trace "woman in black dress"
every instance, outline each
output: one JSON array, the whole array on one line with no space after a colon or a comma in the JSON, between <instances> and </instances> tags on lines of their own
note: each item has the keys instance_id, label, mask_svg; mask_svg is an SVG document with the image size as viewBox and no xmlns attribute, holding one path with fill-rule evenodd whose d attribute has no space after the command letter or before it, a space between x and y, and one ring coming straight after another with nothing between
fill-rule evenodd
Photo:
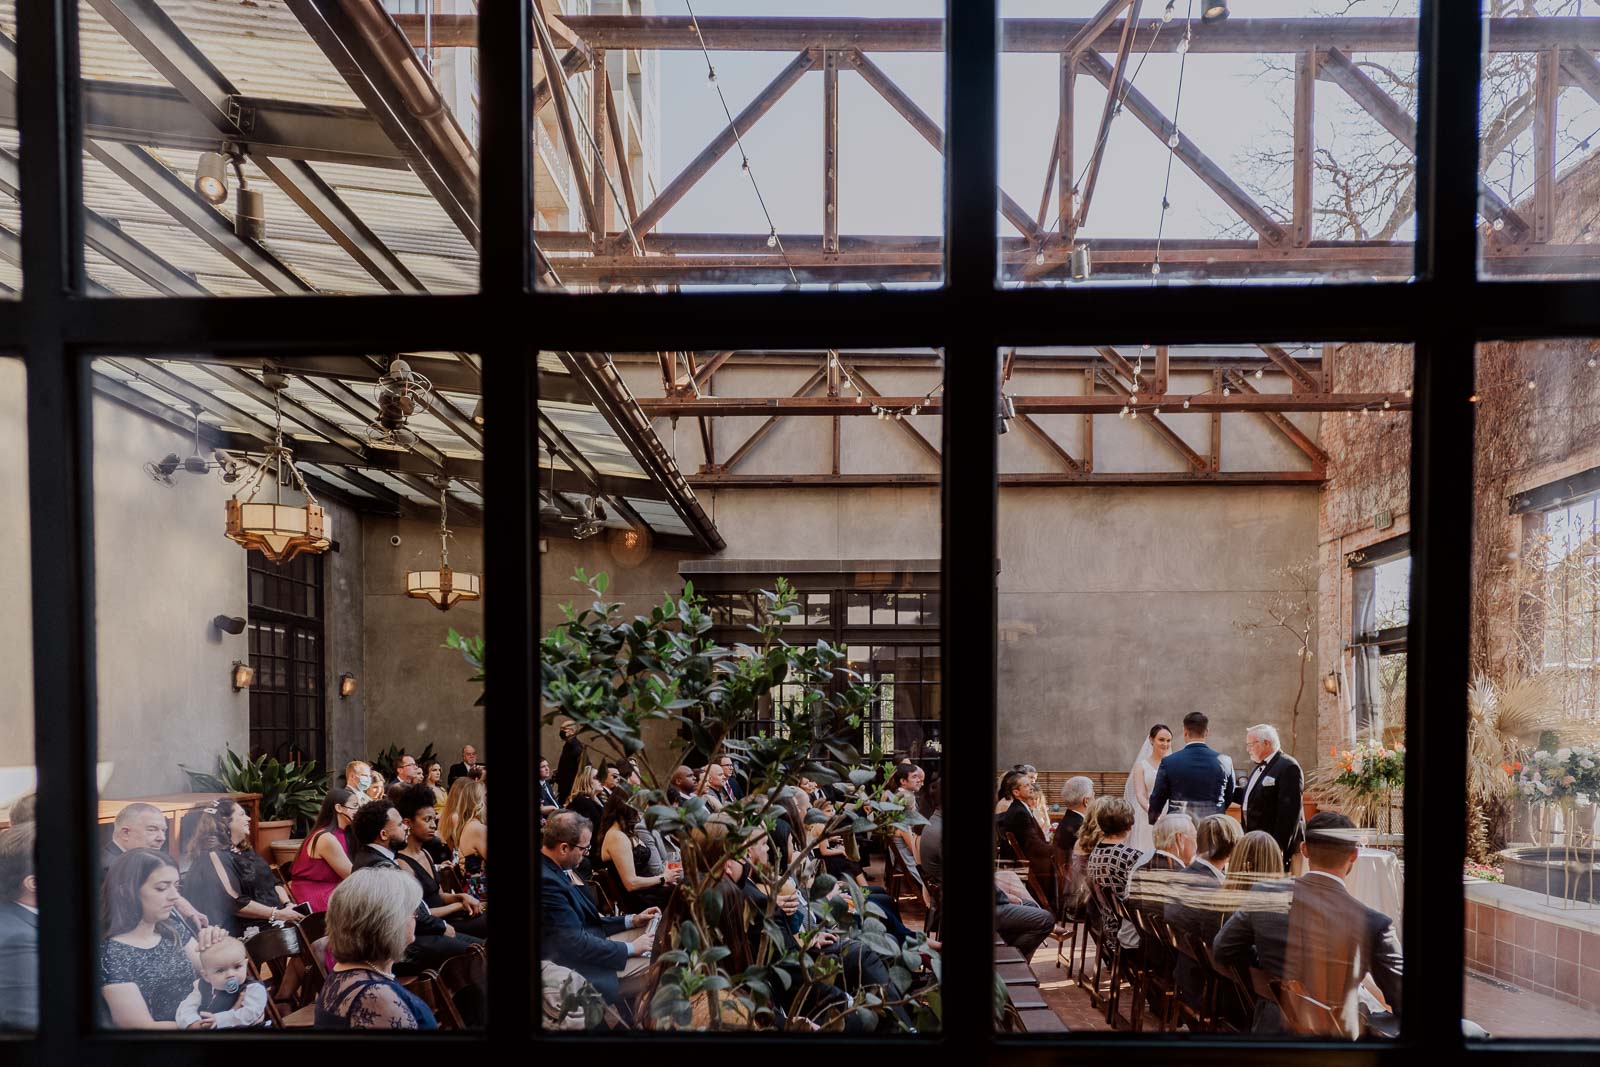
<instances>
[{"instance_id":1,"label":"woman in black dress","mask_svg":"<svg viewBox=\"0 0 1600 1067\"><path fill-rule=\"evenodd\" d=\"M424 902L434 916L448 919L457 932L481 938L488 938L487 917L481 902L469 893L448 893L441 890L435 865L428 845L436 839L438 817L432 789L424 783L404 786L395 804L409 830L407 845L395 855L402 868L413 874L421 886Z\"/></svg>"},{"instance_id":2,"label":"woman in black dress","mask_svg":"<svg viewBox=\"0 0 1600 1067\"><path fill-rule=\"evenodd\" d=\"M614 790L608 800L601 818L599 834L600 842L598 869L612 871L623 890L623 899L618 902L625 912L636 913L652 907L664 907L671 899L675 886L682 878L682 867L667 867L659 842L642 825L640 814L623 790Z\"/></svg>"},{"instance_id":3,"label":"woman in black dress","mask_svg":"<svg viewBox=\"0 0 1600 1067\"><path fill-rule=\"evenodd\" d=\"M247 810L226 796L214 802L203 811L189 845L190 867L184 879L184 893L201 912L235 936L241 936L247 928L277 921L298 923L304 916L296 910L286 889L278 882L267 862L248 845L250 822Z\"/></svg>"},{"instance_id":4,"label":"woman in black dress","mask_svg":"<svg viewBox=\"0 0 1600 1067\"><path fill-rule=\"evenodd\" d=\"M177 1029L176 1010L193 988L200 969L198 951L225 936L225 931L214 925L201 930L197 939L171 919L180 895L178 871L170 856L156 850L139 848L126 851L112 863L107 873L102 896L102 940L100 948L101 990L113 1027L133 1029Z\"/></svg>"}]
</instances>

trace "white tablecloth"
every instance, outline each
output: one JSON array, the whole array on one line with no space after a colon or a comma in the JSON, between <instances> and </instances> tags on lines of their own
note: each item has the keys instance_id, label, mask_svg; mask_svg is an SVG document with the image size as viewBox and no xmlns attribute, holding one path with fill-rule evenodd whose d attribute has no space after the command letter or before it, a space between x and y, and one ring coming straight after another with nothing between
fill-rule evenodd
<instances>
[{"instance_id":1,"label":"white tablecloth","mask_svg":"<svg viewBox=\"0 0 1600 1067\"><path fill-rule=\"evenodd\" d=\"M1402 933L1402 877L1400 863L1395 853L1383 849L1361 848L1354 867L1346 879L1346 887L1352 895L1365 904L1389 916L1393 920L1397 936Z\"/></svg>"}]
</instances>

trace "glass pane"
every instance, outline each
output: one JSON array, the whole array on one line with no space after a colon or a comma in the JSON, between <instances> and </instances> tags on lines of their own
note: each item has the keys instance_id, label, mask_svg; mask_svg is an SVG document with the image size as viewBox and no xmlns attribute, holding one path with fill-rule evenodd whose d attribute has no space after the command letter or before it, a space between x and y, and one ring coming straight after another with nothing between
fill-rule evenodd
<instances>
[{"instance_id":1,"label":"glass pane","mask_svg":"<svg viewBox=\"0 0 1600 1067\"><path fill-rule=\"evenodd\" d=\"M938 854L937 805L939 644L881 645L907 575L938 584L940 466L928 448L942 436L938 416L920 412L943 381L940 354L924 349L882 358L841 351L694 353L717 362L716 389L671 391L676 358L667 353L541 354L540 463L542 698L541 772L544 1029L602 1029L608 1004L631 1030L792 1030L796 1027L886 1034L938 1030L937 932L928 915L938 893ZM606 918L584 926L615 944L601 966L575 950L574 913L590 914L591 901ZM844 965L840 973L806 979L798 952L825 932L839 941L821 954ZM620 655L631 668L603 693L575 680L596 671L609 678ZM551 894L584 896L578 912L550 906ZM711 896L722 902L720 920L688 907ZM595 601L620 605L609 617L573 612ZM782 620L787 603L805 603L804 626ZM721 960L683 951L709 944L729 950ZM838 471L858 473L860 485L838 488ZM814 389L828 406L792 402Z\"/></svg>"},{"instance_id":2,"label":"glass pane","mask_svg":"<svg viewBox=\"0 0 1600 1067\"><path fill-rule=\"evenodd\" d=\"M629 287L804 287L929 286L943 278L943 3L938 0L715 0L658 12L649 2L595 4L572 0L545 4L552 21L535 20L535 274L540 285L582 291ZM552 67L564 76L547 82Z\"/></svg>"},{"instance_id":3,"label":"glass pane","mask_svg":"<svg viewBox=\"0 0 1600 1067\"><path fill-rule=\"evenodd\" d=\"M1600 262L1592 246L1592 220L1595 205L1593 140L1600 135L1600 68L1592 57L1600 36L1600 13L1576 0L1481 0L1488 22L1480 98L1481 173L1479 215L1479 274L1487 278L1582 278L1600 274Z\"/></svg>"},{"instance_id":4,"label":"glass pane","mask_svg":"<svg viewBox=\"0 0 1600 1067\"><path fill-rule=\"evenodd\" d=\"M1600 343L1578 340L1481 343L1477 350L1471 651L1474 676L1469 680L1468 851L1465 879L1465 1013L1479 1037L1600 1038L1599 898L1592 880L1597 861L1594 816L1600 796L1600 729L1595 713L1600 704L1600 597L1600 428L1593 409Z\"/></svg>"},{"instance_id":5,"label":"glass pane","mask_svg":"<svg viewBox=\"0 0 1600 1067\"><path fill-rule=\"evenodd\" d=\"M1128 5L1091 0L1004 0L1000 79L1001 281L1015 285L1084 283L1108 285L1395 280L1412 276L1414 255L1416 0L1363 0L1334 4L1303 0L1229 7L1225 0L1156 0L1131 7L1138 22L1129 26Z\"/></svg>"},{"instance_id":6,"label":"glass pane","mask_svg":"<svg viewBox=\"0 0 1600 1067\"><path fill-rule=\"evenodd\" d=\"M1233 346L1019 349L1007 356L1000 449L999 696L997 803L1003 866L998 929L1042 981L1036 994L1019 968L1012 1004L1030 1035L1046 1026L1077 1031L1249 1031L1258 1018L1280 1038L1378 1038L1396 1034L1403 868L1404 643L1364 643L1378 629L1376 584L1392 617L1409 603L1408 566L1391 567L1377 584L1357 570L1368 550L1409 530L1411 346L1304 342ZM1136 985L1120 989L1108 1022L1109 967L1117 961ZM1177 989L1176 1016L1166 1014L1159 989Z\"/></svg>"},{"instance_id":7,"label":"glass pane","mask_svg":"<svg viewBox=\"0 0 1600 1067\"><path fill-rule=\"evenodd\" d=\"M16 93L18 35L14 0L3 0L0 4L0 46L4 53L5 75L0 78L0 190L4 195L0 197L0 298L17 298L22 286L20 233L21 229L19 151Z\"/></svg>"},{"instance_id":8,"label":"glass pane","mask_svg":"<svg viewBox=\"0 0 1600 1067\"><path fill-rule=\"evenodd\" d=\"M13 548L0 571L0 648L7 650L4 662L9 698L0 702L0 735L7 739L5 758L0 766L0 910L6 924L5 951L0 954L0 984L7 992L0 1004L0 1031L36 1029L40 1002L36 924L28 914L39 907L39 889L34 860L36 844L33 816L37 775L34 759L33 655L27 421L24 365L20 359L0 356L0 535Z\"/></svg>"},{"instance_id":9,"label":"glass pane","mask_svg":"<svg viewBox=\"0 0 1600 1067\"><path fill-rule=\"evenodd\" d=\"M271 0L241 4L204 0L82 0L80 4L86 261L90 295L142 296L475 291L477 286L478 102L475 5L458 0L424 4L371 0L341 8Z\"/></svg>"},{"instance_id":10,"label":"glass pane","mask_svg":"<svg viewBox=\"0 0 1600 1067\"><path fill-rule=\"evenodd\" d=\"M105 977L96 994L102 1024L115 1028L194 1028L204 1011L242 1027L270 1018L277 1033L331 1012L355 1028L479 1027L485 1022L486 828L481 671L483 536L481 393L476 357L466 353L407 353L381 367L360 356L242 363L223 357L110 356L92 361L100 827L106 915L97 965ZM263 985L227 991L228 967L244 954ZM349 983L376 981L363 1001ZM358 967L324 971L328 960Z\"/></svg>"}]
</instances>

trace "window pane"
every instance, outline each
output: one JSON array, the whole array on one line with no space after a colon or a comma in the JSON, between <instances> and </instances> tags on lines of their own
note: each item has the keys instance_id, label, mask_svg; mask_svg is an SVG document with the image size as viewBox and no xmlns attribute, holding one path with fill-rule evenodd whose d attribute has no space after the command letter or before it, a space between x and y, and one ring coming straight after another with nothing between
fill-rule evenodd
<instances>
[{"instance_id":1,"label":"window pane","mask_svg":"<svg viewBox=\"0 0 1600 1067\"><path fill-rule=\"evenodd\" d=\"M1600 19L1591 6L1568 0L1534 0L1528 3L1482 0L1482 9L1488 20L1480 97L1482 156L1479 215L1480 275L1487 278L1588 278L1600 273L1600 262L1590 244L1595 203L1593 139L1600 134L1600 69L1593 61L1594 48L1600 41Z\"/></svg>"},{"instance_id":2,"label":"window pane","mask_svg":"<svg viewBox=\"0 0 1600 1067\"><path fill-rule=\"evenodd\" d=\"M474 644L482 637L482 435L474 414L480 390L475 356L409 353L379 369L366 357L321 357L264 367L221 358L107 356L91 363L95 501L101 882L97 888L112 918L99 944L101 1022L116 1029L195 1021L197 1011L238 1010L240 1026L267 1013L277 1031L329 1010L354 1026L428 1027L427 1015L407 998L420 997L442 1027L483 1025L486 1002L481 944L487 935L484 786L469 770L483 755L479 671L448 643L452 629ZM386 891L402 900L399 925L366 943L353 933L334 950L323 938L355 929ZM362 1001L348 985L369 970L323 972L322 963L387 960L393 975ZM270 993L225 990L227 952L247 952ZM237 940L203 952L198 977L187 953L199 916ZM416 919L416 939L406 942L404 918Z\"/></svg>"},{"instance_id":3,"label":"window pane","mask_svg":"<svg viewBox=\"0 0 1600 1067\"><path fill-rule=\"evenodd\" d=\"M1000 144L1002 280L1013 284L1369 281L1407 279L1414 270L1416 0L1365 0L1329 5L1310 0L1284 0L1267 6L1223 3L1154 0L1132 9L1141 17L1127 36L1127 5L1105 5L1099 0L1004 0L1001 67Z\"/></svg>"},{"instance_id":4,"label":"window pane","mask_svg":"<svg viewBox=\"0 0 1600 1067\"><path fill-rule=\"evenodd\" d=\"M939 583L939 416L921 413L943 381L940 354L926 349L887 357L836 351L693 353L717 361L716 382L688 392L668 389L685 355L541 353L540 456L543 722L541 774L544 893L583 894L607 916L663 911L658 921L620 932L614 919L587 928L620 944L602 967L572 950L571 911L542 908L545 1028L599 1029L608 1002L633 1030L789 1029L806 1023L883 1035L940 1028L924 879L938 893L939 822L926 826L940 765L937 637L901 646L897 603ZM837 935L842 974L806 980L797 952L822 930ZM685 906L713 894L722 902L721 921L706 921ZM799 888L819 898L790 912L775 909ZM681 953L709 943L730 950L720 961ZM577 611L595 601L621 605L609 619ZM626 675L599 690L578 679L610 676L625 661ZM651 959L634 956L620 942L655 946ZM726 983L714 1008L702 982ZM787 603L805 604L803 615L784 623ZM794 403L811 391L828 406ZM782 819L766 837L762 820ZM841 488L837 471L858 475Z\"/></svg>"},{"instance_id":5,"label":"window pane","mask_svg":"<svg viewBox=\"0 0 1600 1067\"><path fill-rule=\"evenodd\" d=\"M1591 876L1596 864L1593 817L1600 794L1600 746L1596 592L1600 587L1600 545L1596 523L1600 497L1600 428L1595 417L1597 342L1578 340L1482 343L1477 350L1471 653L1474 675L1469 681L1468 851L1465 885L1465 1015L1494 1037L1600 1038L1600 958L1589 952L1600 909Z\"/></svg>"},{"instance_id":6,"label":"window pane","mask_svg":"<svg viewBox=\"0 0 1600 1067\"><path fill-rule=\"evenodd\" d=\"M535 273L540 285L585 292L619 287L804 287L927 286L943 279L943 4L937 0L715 0L659 10L649 3L598 4L575 0L545 6L559 20L535 21ZM547 84L546 72L558 65L565 76Z\"/></svg>"},{"instance_id":7,"label":"window pane","mask_svg":"<svg viewBox=\"0 0 1600 1067\"><path fill-rule=\"evenodd\" d=\"M376 0L335 7L281 0L237 4L212 0L84 0L80 5L84 139L85 255L91 295L141 296L474 291L477 284L478 102L475 6L456 0L427 5Z\"/></svg>"},{"instance_id":8,"label":"window pane","mask_svg":"<svg viewBox=\"0 0 1600 1067\"><path fill-rule=\"evenodd\" d=\"M1234 963L1256 962L1275 1002L1263 1009L1280 1037L1379 1037L1397 1032L1380 1005L1398 995L1403 857L1404 639L1378 622L1401 615L1409 601L1408 566L1385 563L1381 582L1367 554L1409 529L1410 345L1282 343L1244 346L1019 349L1007 356L1000 451L998 808L1002 857L1024 865L996 875L1014 897L997 912L997 928L1038 974L1065 977L1015 991L1011 1002L1031 1034L1047 1025L1081 1031L1162 1030L1162 997L1123 987L1107 1020L1108 970L1115 960L1147 990L1179 988L1187 1032L1252 1027L1259 993L1234 981ZM1355 957L1368 962L1366 982L1330 980ZM1295 990L1334 1008L1314 1017ZM1054 919L1078 934L1059 941L1049 932ZM1073 955L1065 976L1053 964Z\"/></svg>"},{"instance_id":9,"label":"window pane","mask_svg":"<svg viewBox=\"0 0 1600 1067\"><path fill-rule=\"evenodd\" d=\"M0 45L5 50L7 75L0 79L0 193L0 225L3 244L0 248L0 298L17 298L22 286L20 237L21 221L20 203L19 140L17 129L16 80L17 28L14 0L4 0L0 5L0 34L5 38Z\"/></svg>"},{"instance_id":10,"label":"window pane","mask_svg":"<svg viewBox=\"0 0 1600 1067\"><path fill-rule=\"evenodd\" d=\"M0 735L7 739L5 760L0 769L0 867L8 873L8 883L0 887L0 908L10 926L5 953L0 955L0 983L8 992L0 1006L0 1031L36 1029L39 1015L38 938L28 939L16 931L29 921L24 909L38 908L38 880L34 871L35 835L32 812L37 775L34 757L33 655L27 421L24 365L20 359L0 356L0 537L14 547L0 572L0 649L4 649L8 699L0 702Z\"/></svg>"}]
</instances>

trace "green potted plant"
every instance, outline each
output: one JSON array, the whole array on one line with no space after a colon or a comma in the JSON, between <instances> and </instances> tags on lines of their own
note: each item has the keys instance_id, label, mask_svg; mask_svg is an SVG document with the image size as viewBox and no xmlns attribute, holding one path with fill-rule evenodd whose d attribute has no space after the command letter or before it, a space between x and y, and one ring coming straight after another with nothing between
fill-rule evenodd
<instances>
[{"instance_id":1,"label":"green potted plant","mask_svg":"<svg viewBox=\"0 0 1600 1067\"><path fill-rule=\"evenodd\" d=\"M180 764L195 792L260 794L258 823L252 827L254 849L270 862L280 862L273 854L272 842L293 840L297 832L309 827L319 811L325 789L318 775L315 761L284 763L273 757L262 755L252 760L234 753L230 746L219 760L216 774L198 771Z\"/></svg>"},{"instance_id":2,"label":"green potted plant","mask_svg":"<svg viewBox=\"0 0 1600 1067\"><path fill-rule=\"evenodd\" d=\"M392 744L369 762L373 770L382 775L386 784L394 782L396 775L396 766L400 757L407 754L406 748ZM436 754L430 741L421 753L415 757L419 766L426 764L429 760L436 759Z\"/></svg>"}]
</instances>

